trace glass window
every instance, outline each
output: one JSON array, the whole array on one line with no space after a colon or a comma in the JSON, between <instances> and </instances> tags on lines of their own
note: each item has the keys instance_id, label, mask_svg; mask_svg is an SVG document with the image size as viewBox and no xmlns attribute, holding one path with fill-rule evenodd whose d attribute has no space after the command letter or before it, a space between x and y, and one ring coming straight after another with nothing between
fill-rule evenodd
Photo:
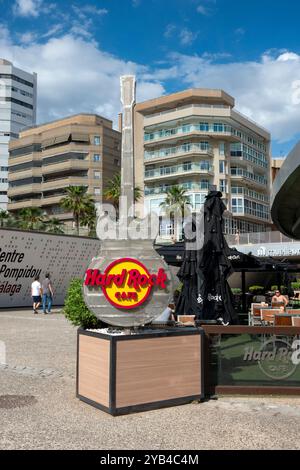
<instances>
[{"instance_id":1,"label":"glass window","mask_svg":"<svg viewBox=\"0 0 300 470\"><path fill-rule=\"evenodd\" d=\"M222 141L219 145L219 155L224 156L225 154L225 143L223 142Z\"/></svg>"},{"instance_id":2,"label":"glass window","mask_svg":"<svg viewBox=\"0 0 300 470\"><path fill-rule=\"evenodd\" d=\"M101 173L98 171L94 171L94 179L100 179L101 177Z\"/></svg>"},{"instance_id":3,"label":"glass window","mask_svg":"<svg viewBox=\"0 0 300 470\"><path fill-rule=\"evenodd\" d=\"M94 190L94 194L96 195L100 195L101 194L101 190L100 187L95 187Z\"/></svg>"},{"instance_id":4,"label":"glass window","mask_svg":"<svg viewBox=\"0 0 300 470\"><path fill-rule=\"evenodd\" d=\"M201 122L199 126L200 131L209 131L209 124L207 123Z\"/></svg>"},{"instance_id":5,"label":"glass window","mask_svg":"<svg viewBox=\"0 0 300 470\"><path fill-rule=\"evenodd\" d=\"M102 159L101 158L99 154L94 154L93 156L93 160L94 162L98 162Z\"/></svg>"},{"instance_id":6,"label":"glass window","mask_svg":"<svg viewBox=\"0 0 300 470\"><path fill-rule=\"evenodd\" d=\"M228 192L227 185L227 181L225 179L221 179L220 182L220 191L223 192L227 193Z\"/></svg>"},{"instance_id":7,"label":"glass window","mask_svg":"<svg viewBox=\"0 0 300 470\"><path fill-rule=\"evenodd\" d=\"M219 171L221 174L225 174L225 161L220 161L219 164Z\"/></svg>"},{"instance_id":8,"label":"glass window","mask_svg":"<svg viewBox=\"0 0 300 470\"><path fill-rule=\"evenodd\" d=\"M101 140L100 136L94 136L94 145L100 145L101 141Z\"/></svg>"}]
</instances>

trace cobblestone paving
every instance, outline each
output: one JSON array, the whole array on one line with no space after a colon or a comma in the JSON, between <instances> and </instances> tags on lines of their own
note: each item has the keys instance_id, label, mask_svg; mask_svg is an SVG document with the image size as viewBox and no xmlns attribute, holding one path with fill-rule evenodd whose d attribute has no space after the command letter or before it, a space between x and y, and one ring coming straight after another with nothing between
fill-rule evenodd
<instances>
[{"instance_id":1,"label":"cobblestone paving","mask_svg":"<svg viewBox=\"0 0 300 470\"><path fill-rule=\"evenodd\" d=\"M115 418L78 400L75 393L76 351L76 329L69 324L61 314L33 316L30 311L0 312L0 342L5 345L6 357L0 367L0 449L151 449L155 450L184 449L300 449L300 397L221 397L217 400L213 400L129 415Z\"/></svg>"}]
</instances>

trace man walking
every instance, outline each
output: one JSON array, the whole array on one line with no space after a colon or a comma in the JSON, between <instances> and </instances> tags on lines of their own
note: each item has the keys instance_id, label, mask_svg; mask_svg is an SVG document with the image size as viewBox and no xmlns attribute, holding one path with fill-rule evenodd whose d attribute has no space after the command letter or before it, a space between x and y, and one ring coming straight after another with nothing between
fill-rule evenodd
<instances>
[{"instance_id":1,"label":"man walking","mask_svg":"<svg viewBox=\"0 0 300 470\"><path fill-rule=\"evenodd\" d=\"M52 302L53 298L53 291L50 279L50 274L46 272L45 278L42 282L42 296L43 312L44 314L51 313ZM47 307L48 310L46 310L46 305Z\"/></svg>"},{"instance_id":2,"label":"man walking","mask_svg":"<svg viewBox=\"0 0 300 470\"><path fill-rule=\"evenodd\" d=\"M41 285L39 281L39 277L37 275L34 279L34 280L31 285L31 294L33 302L33 312L34 314L38 314L38 312L37 310L40 305L41 301Z\"/></svg>"}]
</instances>

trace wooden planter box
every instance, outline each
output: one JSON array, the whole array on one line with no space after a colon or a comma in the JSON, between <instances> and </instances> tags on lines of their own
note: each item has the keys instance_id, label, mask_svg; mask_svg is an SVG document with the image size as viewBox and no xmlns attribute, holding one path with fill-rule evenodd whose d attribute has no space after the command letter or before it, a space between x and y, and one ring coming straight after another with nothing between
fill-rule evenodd
<instances>
[{"instance_id":1,"label":"wooden planter box","mask_svg":"<svg viewBox=\"0 0 300 470\"><path fill-rule=\"evenodd\" d=\"M144 334L112 336L78 329L77 358L77 397L81 400L113 415L117 415L175 405L183 404L196 400L200 400L204 397L203 376L203 329L185 328L184 329L162 330Z\"/></svg>"}]
</instances>

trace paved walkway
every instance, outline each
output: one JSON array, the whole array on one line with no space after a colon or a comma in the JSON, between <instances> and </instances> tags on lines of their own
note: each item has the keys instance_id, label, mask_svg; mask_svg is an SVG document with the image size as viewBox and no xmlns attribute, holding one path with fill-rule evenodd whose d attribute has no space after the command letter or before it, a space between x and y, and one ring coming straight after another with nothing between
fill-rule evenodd
<instances>
[{"instance_id":1,"label":"paved walkway","mask_svg":"<svg viewBox=\"0 0 300 470\"><path fill-rule=\"evenodd\" d=\"M0 311L0 341L4 342L6 347L6 359L0 367L0 449L300 449L300 398L282 398L228 397L199 404L194 403L187 405L114 418L77 400L75 392L76 329L69 324L61 314L35 315L28 311ZM3 356L3 343L0 342L0 363Z\"/></svg>"}]
</instances>

